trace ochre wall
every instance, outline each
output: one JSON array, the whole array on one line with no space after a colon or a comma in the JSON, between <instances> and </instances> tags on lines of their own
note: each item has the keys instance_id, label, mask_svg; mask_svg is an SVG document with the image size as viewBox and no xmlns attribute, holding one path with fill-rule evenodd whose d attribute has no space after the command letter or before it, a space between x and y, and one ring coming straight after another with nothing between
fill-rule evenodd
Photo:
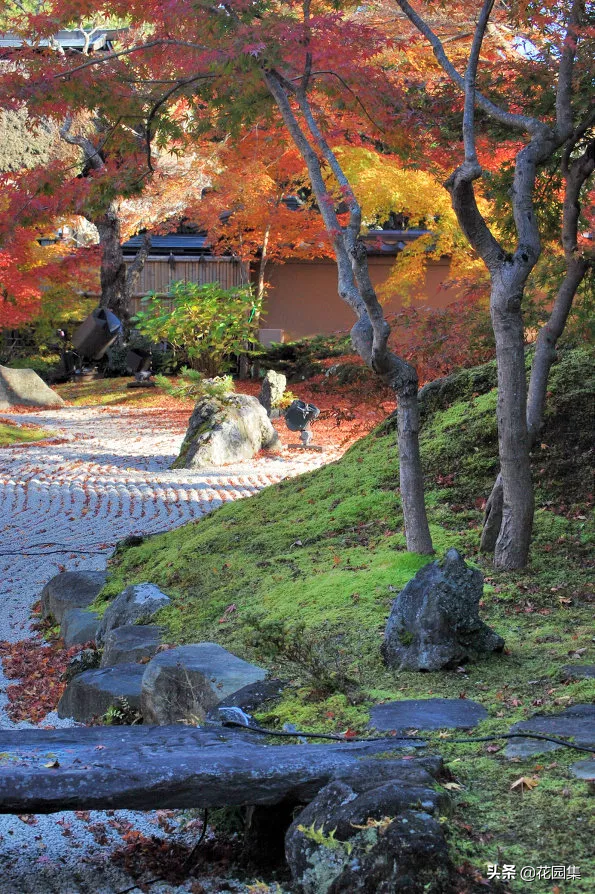
<instances>
[{"instance_id":1,"label":"ochre wall","mask_svg":"<svg viewBox=\"0 0 595 894\"><path fill-rule=\"evenodd\" d=\"M334 262L322 259L314 261L292 261L267 268L268 291L265 303L265 312L261 324L262 328L283 330L285 340L349 329L355 321L354 313L337 295L337 269ZM447 260L428 265L425 289L414 301L415 306L444 307L457 299L456 289L440 287L449 277L449 265ZM394 263L394 257L371 256L368 261L373 284L377 285L385 281ZM403 307L403 300L396 294L384 303L385 312L395 312Z\"/></svg>"}]
</instances>

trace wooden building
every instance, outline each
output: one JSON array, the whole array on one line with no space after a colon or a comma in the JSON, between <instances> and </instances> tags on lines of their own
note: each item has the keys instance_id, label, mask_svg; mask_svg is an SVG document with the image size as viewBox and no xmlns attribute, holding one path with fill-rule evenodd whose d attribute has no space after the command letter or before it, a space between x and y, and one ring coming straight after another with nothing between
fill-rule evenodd
<instances>
[{"instance_id":1,"label":"wooden building","mask_svg":"<svg viewBox=\"0 0 595 894\"><path fill-rule=\"evenodd\" d=\"M350 329L354 321L353 312L337 295L337 269L333 260L326 258L308 260L291 259L282 264L269 264L266 276L268 285L259 339L266 344ZM250 271L247 265L231 257L211 255L205 235L170 235L153 238L151 251L135 289L132 311L139 310L141 298L150 292L160 295L166 300L170 284L178 279L202 283L219 281L225 288L256 280L256 271ZM388 277L397 255L405 246L425 232L413 230L377 230L367 233L370 273L375 286L384 283ZM416 305L443 307L457 300L456 290L448 286L450 267L448 257L428 264L425 287L415 301ZM384 303L386 313L395 313L404 306L403 297L396 291ZM136 237L123 245L125 258L130 263L140 246L141 237Z\"/></svg>"}]
</instances>

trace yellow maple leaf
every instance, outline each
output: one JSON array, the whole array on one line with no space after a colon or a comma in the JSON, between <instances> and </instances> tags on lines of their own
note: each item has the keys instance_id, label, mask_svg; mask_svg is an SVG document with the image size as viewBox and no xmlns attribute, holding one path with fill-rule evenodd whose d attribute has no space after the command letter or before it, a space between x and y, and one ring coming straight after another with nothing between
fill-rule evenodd
<instances>
[{"instance_id":1,"label":"yellow maple leaf","mask_svg":"<svg viewBox=\"0 0 595 894\"><path fill-rule=\"evenodd\" d=\"M532 777L522 776L513 783L511 784L510 789L514 790L518 789L521 793L525 790L532 790L537 786L539 781L537 777Z\"/></svg>"}]
</instances>

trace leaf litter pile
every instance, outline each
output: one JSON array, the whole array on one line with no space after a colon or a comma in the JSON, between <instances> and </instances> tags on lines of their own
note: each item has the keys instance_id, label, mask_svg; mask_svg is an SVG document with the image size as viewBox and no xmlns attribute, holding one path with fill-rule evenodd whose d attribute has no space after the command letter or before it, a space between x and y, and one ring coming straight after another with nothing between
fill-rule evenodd
<instances>
[{"instance_id":1,"label":"leaf litter pile","mask_svg":"<svg viewBox=\"0 0 595 894\"><path fill-rule=\"evenodd\" d=\"M8 701L6 712L13 722L29 721L33 723L41 723L48 713L55 709L67 685L62 677L71 660L90 644L84 644L66 648L61 640L55 640L47 644L36 638L11 643L4 641L0 643L0 653L5 676L9 679L19 681L7 687L6 693Z\"/></svg>"}]
</instances>

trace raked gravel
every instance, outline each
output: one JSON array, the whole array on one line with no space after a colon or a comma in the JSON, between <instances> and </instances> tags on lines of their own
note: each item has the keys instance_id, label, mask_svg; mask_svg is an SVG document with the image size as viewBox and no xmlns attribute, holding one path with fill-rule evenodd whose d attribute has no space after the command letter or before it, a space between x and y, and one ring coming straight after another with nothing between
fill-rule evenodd
<instances>
[{"instance_id":1,"label":"raked gravel","mask_svg":"<svg viewBox=\"0 0 595 894\"><path fill-rule=\"evenodd\" d=\"M46 582L62 568L103 570L117 541L130 534L147 534L171 529L199 517L228 501L254 494L267 485L317 467L339 456L330 451L319 453L290 451L203 473L192 470L169 470L185 434L173 418L157 409L69 407L17 415L1 414L4 418L35 423L58 434L54 442L0 450L0 640L14 642L30 636L30 610ZM110 862L114 849L125 844L120 834L127 823L147 836L167 834L160 828L165 814L127 811L92 812L89 822L69 812L23 819L13 816L0 816L0 894L114 894L131 886L133 880ZM13 724L5 714L7 682L0 663L0 727L12 728L31 724ZM190 891L190 887L153 884L150 889L154 893ZM72 725L51 713L41 725L62 726ZM166 819L181 839L186 833L178 829L179 815ZM245 889L230 879L222 890L237 892Z\"/></svg>"}]
</instances>

